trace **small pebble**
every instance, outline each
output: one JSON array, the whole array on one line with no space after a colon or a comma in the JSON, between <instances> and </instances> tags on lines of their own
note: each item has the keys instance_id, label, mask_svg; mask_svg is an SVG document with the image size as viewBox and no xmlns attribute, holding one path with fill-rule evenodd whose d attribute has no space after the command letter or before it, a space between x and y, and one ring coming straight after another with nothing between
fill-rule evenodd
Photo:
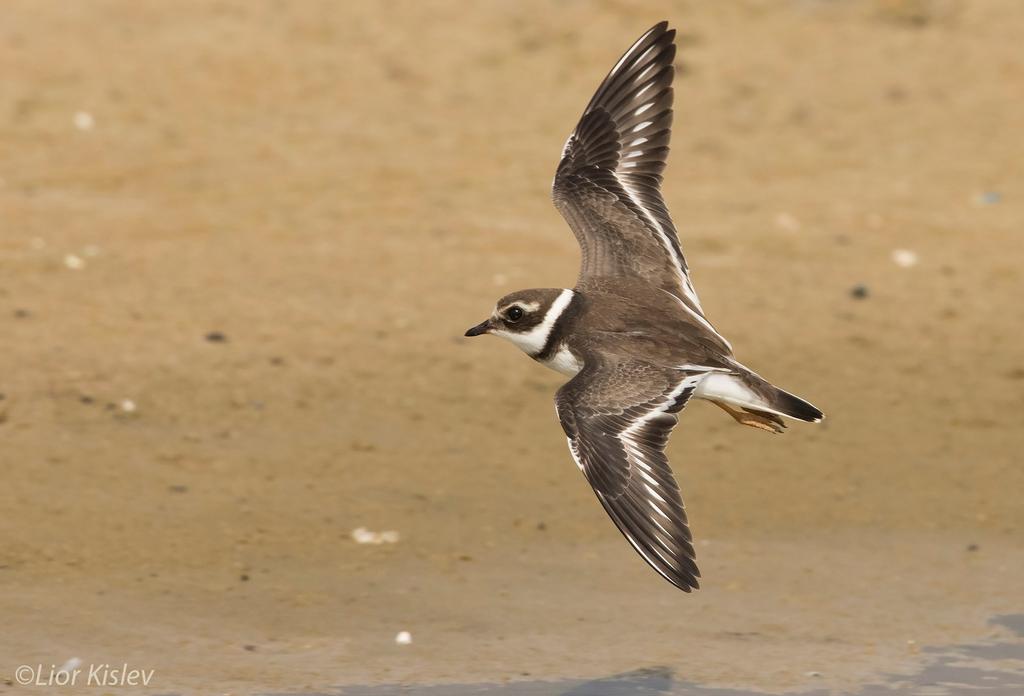
<instances>
[{"instance_id":1,"label":"small pebble","mask_svg":"<svg viewBox=\"0 0 1024 696\"><path fill-rule=\"evenodd\" d=\"M64 258L64 265L68 268L74 270L79 270L85 267L85 261L80 257L74 254L67 254Z\"/></svg>"},{"instance_id":2,"label":"small pebble","mask_svg":"<svg viewBox=\"0 0 1024 696\"><path fill-rule=\"evenodd\" d=\"M976 552L981 549L979 545L975 543L971 543L965 548L969 552Z\"/></svg>"},{"instance_id":3,"label":"small pebble","mask_svg":"<svg viewBox=\"0 0 1024 696\"><path fill-rule=\"evenodd\" d=\"M897 249L892 252L891 257L895 264L903 268L909 268L917 265L919 259L917 254L911 250L903 249Z\"/></svg>"},{"instance_id":4,"label":"small pebble","mask_svg":"<svg viewBox=\"0 0 1024 696\"><path fill-rule=\"evenodd\" d=\"M137 408L135 402L130 399L125 399L120 402L120 409L126 413L132 413L136 412Z\"/></svg>"},{"instance_id":5,"label":"small pebble","mask_svg":"<svg viewBox=\"0 0 1024 696\"><path fill-rule=\"evenodd\" d=\"M205 334L205 339L209 342L219 343L223 343L227 341L227 336L223 333L219 331L213 331Z\"/></svg>"},{"instance_id":6,"label":"small pebble","mask_svg":"<svg viewBox=\"0 0 1024 696\"><path fill-rule=\"evenodd\" d=\"M356 543L361 544L379 545L387 543L397 543L400 537L398 532L393 530L378 532L372 531L360 526L351 532L351 537Z\"/></svg>"},{"instance_id":7,"label":"small pebble","mask_svg":"<svg viewBox=\"0 0 1024 696\"><path fill-rule=\"evenodd\" d=\"M28 310L19 308L14 311L14 317L21 319L27 318L31 316L31 312Z\"/></svg>"},{"instance_id":8,"label":"small pebble","mask_svg":"<svg viewBox=\"0 0 1024 696\"><path fill-rule=\"evenodd\" d=\"M809 671L805 673L805 676L812 677L821 677L823 673L816 671Z\"/></svg>"},{"instance_id":9,"label":"small pebble","mask_svg":"<svg viewBox=\"0 0 1024 696\"><path fill-rule=\"evenodd\" d=\"M866 299L869 295L869 290L867 286L863 284L858 284L852 287L850 291L850 296L855 299Z\"/></svg>"},{"instance_id":10,"label":"small pebble","mask_svg":"<svg viewBox=\"0 0 1024 696\"><path fill-rule=\"evenodd\" d=\"M976 202L980 205L994 205L1000 203L1002 200L1002 194L996 191L986 191L976 195Z\"/></svg>"},{"instance_id":11,"label":"small pebble","mask_svg":"<svg viewBox=\"0 0 1024 696\"><path fill-rule=\"evenodd\" d=\"M91 114L85 111L80 111L75 113L73 119L74 126L81 131L89 131L93 129L95 125L95 119Z\"/></svg>"},{"instance_id":12,"label":"small pebble","mask_svg":"<svg viewBox=\"0 0 1024 696\"><path fill-rule=\"evenodd\" d=\"M243 646L244 651L255 652L257 648L256 647L255 645L247 644Z\"/></svg>"},{"instance_id":13,"label":"small pebble","mask_svg":"<svg viewBox=\"0 0 1024 696\"><path fill-rule=\"evenodd\" d=\"M412 638L411 634L407 631L401 631L396 635L395 640L396 644L401 645L408 645L412 643Z\"/></svg>"},{"instance_id":14,"label":"small pebble","mask_svg":"<svg viewBox=\"0 0 1024 696\"><path fill-rule=\"evenodd\" d=\"M68 673L72 672L82 664L82 660L76 657L72 657L59 667L57 671L59 673L68 672Z\"/></svg>"}]
</instances>

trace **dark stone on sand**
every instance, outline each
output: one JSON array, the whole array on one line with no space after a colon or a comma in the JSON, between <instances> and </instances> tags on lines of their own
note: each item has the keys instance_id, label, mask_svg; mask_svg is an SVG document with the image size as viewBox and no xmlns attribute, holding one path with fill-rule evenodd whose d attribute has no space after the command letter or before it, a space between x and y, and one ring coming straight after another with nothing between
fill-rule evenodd
<instances>
[{"instance_id":1,"label":"dark stone on sand","mask_svg":"<svg viewBox=\"0 0 1024 696\"><path fill-rule=\"evenodd\" d=\"M866 299L869 295L869 290L867 286L863 284L857 284L851 288L850 292L850 296L855 299Z\"/></svg>"}]
</instances>

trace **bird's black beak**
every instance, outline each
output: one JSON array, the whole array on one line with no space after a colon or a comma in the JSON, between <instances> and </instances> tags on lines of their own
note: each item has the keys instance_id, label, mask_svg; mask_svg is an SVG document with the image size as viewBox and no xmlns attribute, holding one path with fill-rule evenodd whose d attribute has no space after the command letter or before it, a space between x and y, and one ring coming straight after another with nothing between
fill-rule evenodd
<instances>
[{"instance_id":1,"label":"bird's black beak","mask_svg":"<svg viewBox=\"0 0 1024 696\"><path fill-rule=\"evenodd\" d=\"M482 335L488 333L490 326L490 320L487 320L467 330L464 335L467 337L472 337Z\"/></svg>"}]
</instances>

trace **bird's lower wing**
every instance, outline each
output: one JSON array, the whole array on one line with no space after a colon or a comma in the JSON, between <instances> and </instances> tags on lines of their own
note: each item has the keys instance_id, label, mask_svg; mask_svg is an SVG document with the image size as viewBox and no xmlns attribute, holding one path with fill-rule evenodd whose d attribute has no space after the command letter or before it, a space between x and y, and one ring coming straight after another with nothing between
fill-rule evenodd
<instances>
[{"instance_id":1,"label":"bird's lower wing","mask_svg":"<svg viewBox=\"0 0 1024 696\"><path fill-rule=\"evenodd\" d=\"M556 408L573 457L616 526L645 561L672 584L687 592L699 587L695 555L683 502L664 452L669 434L677 422L677 413L684 407L705 372L667 369L636 361L622 361L612 364L589 360L585 369L558 391Z\"/></svg>"}]
</instances>

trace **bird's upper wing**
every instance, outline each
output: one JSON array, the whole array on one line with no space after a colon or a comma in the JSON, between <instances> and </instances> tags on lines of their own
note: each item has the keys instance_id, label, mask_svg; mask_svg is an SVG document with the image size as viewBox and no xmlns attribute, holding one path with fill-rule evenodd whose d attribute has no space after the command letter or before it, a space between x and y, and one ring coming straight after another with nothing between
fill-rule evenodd
<instances>
[{"instance_id":1,"label":"bird's upper wing","mask_svg":"<svg viewBox=\"0 0 1024 696\"><path fill-rule=\"evenodd\" d=\"M668 437L678 420L676 415L684 406L708 368L670 369L630 360L607 364L591 359L580 373L561 388L556 397L556 409L574 459L594 489L598 499L624 536L649 565L674 585L687 592L698 587L699 574L683 502L664 452Z\"/></svg>"},{"instance_id":2,"label":"bird's upper wing","mask_svg":"<svg viewBox=\"0 0 1024 696\"><path fill-rule=\"evenodd\" d=\"M582 250L581 281L602 276L624 274L637 276L677 296L691 310L703 316L674 227L659 188L667 157L672 117L675 33L664 21L646 32L619 60L597 90L566 143L553 183L553 201L573 230Z\"/></svg>"}]
</instances>

